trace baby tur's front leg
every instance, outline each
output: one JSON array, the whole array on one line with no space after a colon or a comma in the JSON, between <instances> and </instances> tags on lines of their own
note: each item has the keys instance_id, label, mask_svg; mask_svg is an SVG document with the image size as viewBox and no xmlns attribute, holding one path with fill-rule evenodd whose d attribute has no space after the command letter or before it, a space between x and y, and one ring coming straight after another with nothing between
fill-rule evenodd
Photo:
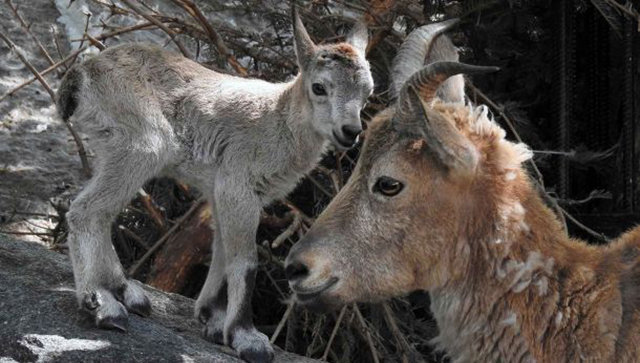
<instances>
[{"instance_id":1,"label":"baby tur's front leg","mask_svg":"<svg viewBox=\"0 0 640 363\"><path fill-rule=\"evenodd\" d=\"M257 251L255 241L262 204L251 188L221 179L216 184L214 196L214 210L217 222L213 260L207 280L196 304L196 315L202 320L206 320L205 336L214 341L219 340L221 326L222 341L236 350L242 359L254 363L271 362L275 354L267 336L254 328L251 303L258 263ZM226 314L220 314L226 299Z\"/></svg>"}]
</instances>

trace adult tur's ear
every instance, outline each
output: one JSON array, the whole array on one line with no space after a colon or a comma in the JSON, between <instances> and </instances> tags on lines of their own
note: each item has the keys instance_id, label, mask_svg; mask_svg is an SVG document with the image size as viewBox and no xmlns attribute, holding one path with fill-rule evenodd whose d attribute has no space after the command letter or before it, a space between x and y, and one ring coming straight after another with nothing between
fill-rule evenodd
<instances>
[{"instance_id":1,"label":"adult tur's ear","mask_svg":"<svg viewBox=\"0 0 640 363\"><path fill-rule=\"evenodd\" d=\"M297 8L294 4L292 7L292 18L294 38L294 46L298 64L301 69L304 68L315 52L316 46L311 39L304 26L298 14Z\"/></svg>"},{"instance_id":2,"label":"adult tur's ear","mask_svg":"<svg viewBox=\"0 0 640 363\"><path fill-rule=\"evenodd\" d=\"M354 26L349 33L346 38L346 42L351 45L364 55L366 52L368 41L368 32L367 25L364 20L359 20Z\"/></svg>"},{"instance_id":3,"label":"adult tur's ear","mask_svg":"<svg viewBox=\"0 0 640 363\"><path fill-rule=\"evenodd\" d=\"M474 147L466 137L461 134L452 123L437 112L431 109L431 105L423 100L417 88L409 87L401 96L398 101L398 110L392 120L395 129L403 135L412 139L424 139L423 149L438 160L447 170L466 173L471 173L476 167L478 160L478 155Z\"/></svg>"},{"instance_id":4,"label":"adult tur's ear","mask_svg":"<svg viewBox=\"0 0 640 363\"><path fill-rule=\"evenodd\" d=\"M450 77L459 74L478 74L498 71L498 67L489 67L475 66L454 62L437 62L429 65L416 72L405 82L399 94L396 113L392 120L395 129L400 133L413 137L421 138L425 141L426 149L450 170L469 172L475 170L479 156L474 146L454 125L437 112L431 108L431 103L435 96L439 86Z\"/></svg>"}]
</instances>

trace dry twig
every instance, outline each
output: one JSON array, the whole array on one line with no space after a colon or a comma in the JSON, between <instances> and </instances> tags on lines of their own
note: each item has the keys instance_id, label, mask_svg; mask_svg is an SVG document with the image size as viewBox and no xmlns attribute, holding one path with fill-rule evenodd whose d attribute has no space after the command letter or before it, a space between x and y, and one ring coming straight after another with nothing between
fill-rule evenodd
<instances>
[{"instance_id":1,"label":"dry twig","mask_svg":"<svg viewBox=\"0 0 640 363\"><path fill-rule=\"evenodd\" d=\"M138 189L138 195L140 196L140 200L149 215L156 225L162 232L166 231L166 226L164 218L162 214L154 204L152 199L150 195L145 192L143 188Z\"/></svg>"},{"instance_id":2,"label":"dry twig","mask_svg":"<svg viewBox=\"0 0 640 363\"><path fill-rule=\"evenodd\" d=\"M297 231L301 228L302 224L302 218L300 213L293 211L293 220L289 226L278 236L273 241L270 248L277 248L281 246L283 242L289 238Z\"/></svg>"},{"instance_id":3,"label":"dry twig","mask_svg":"<svg viewBox=\"0 0 640 363\"><path fill-rule=\"evenodd\" d=\"M0 230L0 234L20 235L25 235L44 236L54 236L54 234L50 232L20 232L8 231Z\"/></svg>"},{"instance_id":4,"label":"dry twig","mask_svg":"<svg viewBox=\"0 0 640 363\"><path fill-rule=\"evenodd\" d=\"M247 70L239 64L236 58L232 55L224 42L215 29L211 25L197 5L192 0L171 0L176 4L181 7L197 21L198 21L205 30L211 42L216 48L221 56L230 64L237 73L243 76L247 76Z\"/></svg>"},{"instance_id":5,"label":"dry twig","mask_svg":"<svg viewBox=\"0 0 640 363\"><path fill-rule=\"evenodd\" d=\"M97 39L92 36L88 33L85 33L84 36L85 37L89 40L90 43L101 51L105 50L106 48L106 46L101 42Z\"/></svg>"},{"instance_id":6,"label":"dry twig","mask_svg":"<svg viewBox=\"0 0 640 363\"><path fill-rule=\"evenodd\" d=\"M85 12L86 19L85 23L84 32L83 34L87 34L88 32L90 22L91 14L92 13ZM74 65L78 58L78 55L81 53L78 53L72 60L70 66L70 67ZM84 37L83 39L78 47L79 48L85 47L84 46Z\"/></svg>"},{"instance_id":7,"label":"dry twig","mask_svg":"<svg viewBox=\"0 0 640 363\"><path fill-rule=\"evenodd\" d=\"M287 308L276 328L271 338L270 339L270 343L273 344L279 335L294 308L295 304L292 299L288 304Z\"/></svg>"},{"instance_id":8,"label":"dry twig","mask_svg":"<svg viewBox=\"0 0 640 363\"><path fill-rule=\"evenodd\" d=\"M276 290L280 296L282 300L286 300L287 298L283 291L281 290L276 281L269 271L269 269L265 266L261 266L265 273L265 274L273 285Z\"/></svg>"},{"instance_id":9,"label":"dry twig","mask_svg":"<svg viewBox=\"0 0 640 363\"><path fill-rule=\"evenodd\" d=\"M382 307L384 315L384 318L390 331L393 336L400 351L402 358L402 363L409 363L409 352L413 350L408 343L406 339L400 330L396 322L396 319L392 310L388 302L382 303Z\"/></svg>"},{"instance_id":10,"label":"dry twig","mask_svg":"<svg viewBox=\"0 0 640 363\"><path fill-rule=\"evenodd\" d=\"M28 34L36 44L39 50L49 63L51 65L55 64L55 61L51 57L46 49L39 40L33 33L30 29L30 25L26 23L24 19L20 14L17 6L13 4L11 0L5 0L6 4L12 11L16 19L18 20L26 34Z\"/></svg>"},{"instance_id":11,"label":"dry twig","mask_svg":"<svg viewBox=\"0 0 640 363\"><path fill-rule=\"evenodd\" d=\"M138 261L136 261L128 271L128 275L132 277L135 276L138 271L142 266L166 241L173 233L179 229L182 225L202 204L207 202L203 199L199 199L193 203L189 210L162 236Z\"/></svg>"},{"instance_id":12,"label":"dry twig","mask_svg":"<svg viewBox=\"0 0 640 363\"><path fill-rule=\"evenodd\" d=\"M51 88L47 82L41 75L37 70L26 57L23 50L16 45L7 35L0 31L0 37L7 45L12 52L15 53L22 62L35 76L39 80L41 84L49 94L52 100L55 102L55 92Z\"/></svg>"},{"instance_id":13,"label":"dry twig","mask_svg":"<svg viewBox=\"0 0 640 363\"><path fill-rule=\"evenodd\" d=\"M325 361L326 361L332 345L334 339L341 324L347 309L347 305L346 305L342 307L342 308L337 319L326 346L325 350L321 359Z\"/></svg>"},{"instance_id":14,"label":"dry twig","mask_svg":"<svg viewBox=\"0 0 640 363\"><path fill-rule=\"evenodd\" d=\"M62 60L47 68L40 73L41 77L48 74L63 65L66 65L66 63L88 48L88 46L77 49ZM35 76L27 81L26 81L12 89L0 97L0 102L6 98L12 96L14 93L23 88L38 80L38 76Z\"/></svg>"},{"instance_id":15,"label":"dry twig","mask_svg":"<svg viewBox=\"0 0 640 363\"><path fill-rule=\"evenodd\" d=\"M319 182L311 175L310 174L306 177L315 185L315 187L328 197L330 199L332 199L334 195L330 192Z\"/></svg>"},{"instance_id":16,"label":"dry twig","mask_svg":"<svg viewBox=\"0 0 640 363\"><path fill-rule=\"evenodd\" d=\"M361 325L366 337L367 342L371 353L372 357L374 363L380 363L377 350L374 343L368 326L357 305L353 303L353 309L358 320Z\"/></svg>"},{"instance_id":17,"label":"dry twig","mask_svg":"<svg viewBox=\"0 0 640 363\"><path fill-rule=\"evenodd\" d=\"M0 31L0 37L25 65L35 76L49 94L53 102L56 100L55 93L48 84L47 82L37 70L29 61L24 54L24 53L7 35ZM64 123L71 134L78 148L78 152L80 157L84 174L87 178L91 176L91 170L87 158L85 149L81 139L80 138L73 128L70 122L66 121Z\"/></svg>"},{"instance_id":18,"label":"dry twig","mask_svg":"<svg viewBox=\"0 0 640 363\"><path fill-rule=\"evenodd\" d=\"M132 231L122 225L118 225L118 229L122 231L126 236L130 238L140 247L145 251L149 251L149 245L140 237Z\"/></svg>"},{"instance_id":19,"label":"dry twig","mask_svg":"<svg viewBox=\"0 0 640 363\"><path fill-rule=\"evenodd\" d=\"M119 0L123 3L138 14L164 31L176 45L185 57L190 58L189 53L182 43L177 39L177 35L174 31L170 29L164 24L153 16L147 14L135 5L129 0Z\"/></svg>"},{"instance_id":20,"label":"dry twig","mask_svg":"<svg viewBox=\"0 0 640 363\"><path fill-rule=\"evenodd\" d=\"M282 203L295 212L300 215L303 220L304 223L308 225L312 225L314 221L314 218L312 218L305 214L303 211L288 200L283 200Z\"/></svg>"}]
</instances>

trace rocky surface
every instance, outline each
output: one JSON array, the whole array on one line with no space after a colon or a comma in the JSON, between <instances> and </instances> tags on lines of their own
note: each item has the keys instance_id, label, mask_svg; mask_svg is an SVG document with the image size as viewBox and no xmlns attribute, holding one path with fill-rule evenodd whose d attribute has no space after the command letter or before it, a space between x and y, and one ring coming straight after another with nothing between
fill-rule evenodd
<instances>
[{"instance_id":1,"label":"rocky surface","mask_svg":"<svg viewBox=\"0 0 640 363\"><path fill-rule=\"evenodd\" d=\"M86 180L81 171L81 165L76 146L69 132L58 116L50 96L37 81L9 96L3 97L17 86L32 78L32 74L4 42L0 40L0 99L0 145L0 230L19 232L33 232L42 233L55 226L54 222L42 214L57 214L49 202L52 198L67 202L77 193ZM12 0L33 33L47 50L55 62L68 54L71 47L79 43L70 43L69 38L78 38L78 33L68 29L75 19L83 29L86 19L84 10L93 13L91 33L96 34L103 30L97 26L108 19L108 23L122 25L122 17L109 18L104 8L89 0ZM40 71L50 66L39 50L36 44L24 30L5 1L0 1L0 28L15 43L30 62ZM127 41L143 41L161 44L166 36L157 30L132 33L127 36L110 39L108 46ZM44 76L52 89L56 90L60 84L63 68ZM77 124L74 129L83 137L90 164L93 160L90 142ZM41 242L45 237L33 235L21 235L21 239ZM57 29L62 55L57 52L52 27ZM98 52L96 48L91 48L94 54Z\"/></svg>"},{"instance_id":2,"label":"rocky surface","mask_svg":"<svg viewBox=\"0 0 640 363\"><path fill-rule=\"evenodd\" d=\"M164 293L149 287L145 288L153 304L153 314L148 318L130 315L128 332L108 331L95 328L92 320L78 309L73 291L73 278L70 263L66 256L50 251L37 244L12 239L0 234L0 363L22 362L241 362L229 348L215 345L200 338L200 325L192 316L193 300L177 295ZM314 360L279 351L275 362L316 362Z\"/></svg>"},{"instance_id":3,"label":"rocky surface","mask_svg":"<svg viewBox=\"0 0 640 363\"><path fill-rule=\"evenodd\" d=\"M83 181L77 149L64 125L57 116L50 95L36 82L0 101L0 229L4 230L44 232L55 224L48 218L29 213L56 214L49 204L49 199L65 193L74 194ZM55 60L59 60L50 27L57 26L64 51L68 48L63 26L55 22L59 14L52 1L44 0L12 1L19 6L19 11L27 23L31 24L31 30L44 45ZM43 70L49 66L35 44L22 28L5 1L0 3L0 27L21 49L23 53L37 69ZM4 42L0 41L0 97L32 77L31 73L9 49ZM56 89L61 79L54 72L46 77L52 88ZM40 240L35 236L21 236L25 239Z\"/></svg>"}]
</instances>

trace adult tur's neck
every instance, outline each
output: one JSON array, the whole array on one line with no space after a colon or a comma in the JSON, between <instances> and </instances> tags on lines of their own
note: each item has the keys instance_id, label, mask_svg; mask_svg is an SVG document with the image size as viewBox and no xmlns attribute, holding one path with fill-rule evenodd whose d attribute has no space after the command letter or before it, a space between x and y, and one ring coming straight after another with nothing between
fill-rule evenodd
<instances>
[{"instance_id":1,"label":"adult tur's neck","mask_svg":"<svg viewBox=\"0 0 640 363\"><path fill-rule=\"evenodd\" d=\"M555 216L542 202L535 192L531 191L508 204L500 206L494 225L501 228L487 228L490 232L472 239L467 236L457 243L469 243L467 262L457 266L461 272L442 287L430 290L432 311L441 332L433 341L438 348L447 352L454 362L495 361L511 362L546 361L557 354L568 356L574 347L566 328L581 323L582 314L595 307L580 300L575 302L566 296L573 292L580 294L596 286L593 298L600 296L601 284L597 278L593 265L600 250L569 239ZM615 322L615 316L607 317Z\"/></svg>"}]
</instances>

